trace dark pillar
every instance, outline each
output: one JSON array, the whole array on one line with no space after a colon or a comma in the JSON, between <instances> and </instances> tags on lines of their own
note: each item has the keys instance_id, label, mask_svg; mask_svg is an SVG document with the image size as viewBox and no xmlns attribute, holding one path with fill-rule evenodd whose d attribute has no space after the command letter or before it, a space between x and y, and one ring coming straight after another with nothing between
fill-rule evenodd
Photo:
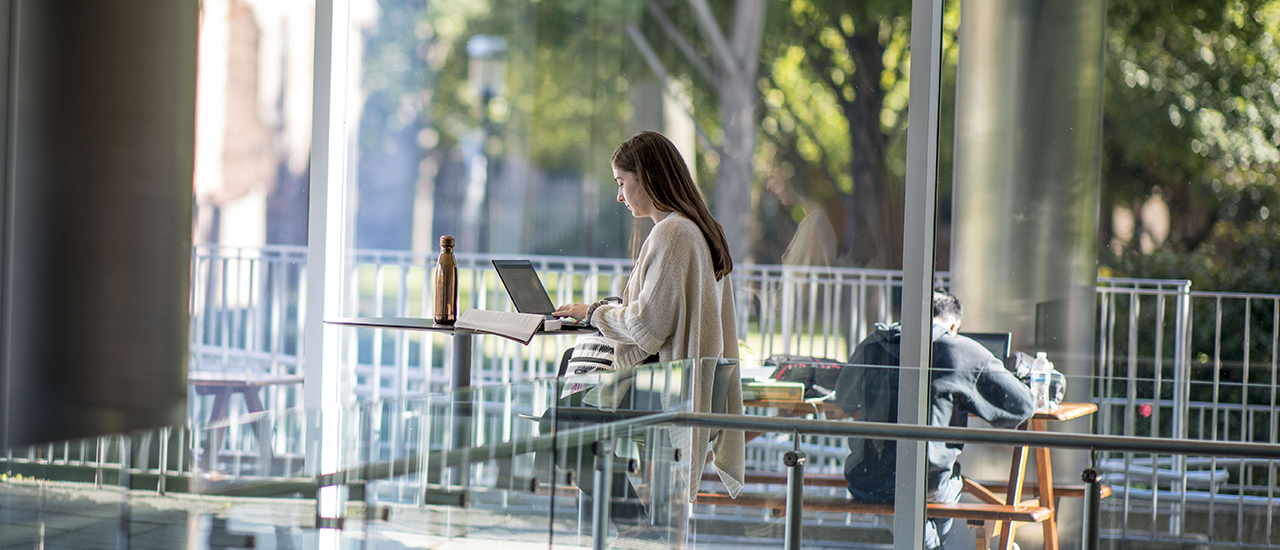
<instances>
[{"instance_id":1,"label":"dark pillar","mask_svg":"<svg viewBox=\"0 0 1280 550\"><path fill-rule=\"evenodd\" d=\"M0 308L1 436L5 447L181 423L185 414L188 310L198 2L163 0L13 0L0 3L3 56L6 100L0 106L6 125L4 152Z\"/></svg>"}]
</instances>

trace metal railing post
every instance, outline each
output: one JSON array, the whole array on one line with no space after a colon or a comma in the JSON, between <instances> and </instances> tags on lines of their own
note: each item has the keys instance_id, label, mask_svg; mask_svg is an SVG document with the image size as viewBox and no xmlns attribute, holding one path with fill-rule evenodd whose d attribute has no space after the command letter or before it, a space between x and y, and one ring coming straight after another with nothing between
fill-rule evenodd
<instances>
[{"instance_id":1,"label":"metal railing post","mask_svg":"<svg viewBox=\"0 0 1280 550\"><path fill-rule=\"evenodd\" d=\"M1175 306L1175 335L1174 358L1173 427L1172 438L1186 438L1190 435L1188 421L1191 378L1191 344L1192 330L1191 323L1192 307L1190 289L1190 281L1178 285Z\"/></svg>"},{"instance_id":2,"label":"metal railing post","mask_svg":"<svg viewBox=\"0 0 1280 550\"><path fill-rule=\"evenodd\" d=\"M1098 455L1096 450L1090 453L1092 466L1082 471L1081 478L1086 485L1083 515L1083 536L1082 544L1084 550L1096 550L1100 548L1101 494L1101 477L1097 469L1098 463Z\"/></svg>"},{"instance_id":3,"label":"metal railing post","mask_svg":"<svg viewBox=\"0 0 1280 550\"><path fill-rule=\"evenodd\" d=\"M119 517L119 526L116 539L118 550L126 550L131 547L131 490L132 484L131 475L133 438L129 435L120 435L120 466L118 476L118 485L122 493L118 507Z\"/></svg>"},{"instance_id":4,"label":"metal railing post","mask_svg":"<svg viewBox=\"0 0 1280 550\"><path fill-rule=\"evenodd\" d=\"M591 445L594 456L593 485L594 489L592 529L593 550L602 550L606 547L612 491L612 445L610 439L602 439Z\"/></svg>"},{"instance_id":5,"label":"metal railing post","mask_svg":"<svg viewBox=\"0 0 1280 550\"><path fill-rule=\"evenodd\" d=\"M804 465L806 461L806 456L802 451L792 450L784 454L783 459L784 464L788 469L786 509L786 519L784 537L786 550L800 550L802 538L803 502L804 478ZM799 437L797 433L796 440L798 445Z\"/></svg>"}]
</instances>

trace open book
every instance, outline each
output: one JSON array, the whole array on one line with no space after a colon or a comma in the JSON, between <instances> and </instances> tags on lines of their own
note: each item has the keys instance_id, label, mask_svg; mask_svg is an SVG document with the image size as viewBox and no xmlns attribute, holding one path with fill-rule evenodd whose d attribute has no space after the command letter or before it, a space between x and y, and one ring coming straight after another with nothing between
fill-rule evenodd
<instances>
[{"instance_id":1,"label":"open book","mask_svg":"<svg viewBox=\"0 0 1280 550\"><path fill-rule=\"evenodd\" d=\"M461 312L454 327L502 336L528 345L534 335L545 318L544 315L472 309Z\"/></svg>"}]
</instances>

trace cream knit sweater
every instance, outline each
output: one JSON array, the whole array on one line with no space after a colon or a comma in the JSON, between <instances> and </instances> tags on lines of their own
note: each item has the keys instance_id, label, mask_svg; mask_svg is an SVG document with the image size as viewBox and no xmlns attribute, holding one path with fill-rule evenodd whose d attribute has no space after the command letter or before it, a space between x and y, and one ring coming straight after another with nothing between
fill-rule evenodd
<instances>
[{"instance_id":1,"label":"cream knit sweater","mask_svg":"<svg viewBox=\"0 0 1280 550\"><path fill-rule=\"evenodd\" d=\"M657 224L644 242L623 294L623 304L599 306L592 315L591 324L599 329L605 338L615 343L615 364L618 379L625 379L638 363L656 352L662 363L691 359L686 367L693 371L692 387L686 389L694 411L742 414L741 384L737 366L738 342L732 286L727 275L717 282L706 240L695 223L676 211ZM677 465L690 488L689 500L694 499L709 443L720 478L732 496L736 496L742 487L744 467L744 435L740 430L672 429L672 445L681 450L682 463ZM630 389L630 383L618 390Z\"/></svg>"}]
</instances>

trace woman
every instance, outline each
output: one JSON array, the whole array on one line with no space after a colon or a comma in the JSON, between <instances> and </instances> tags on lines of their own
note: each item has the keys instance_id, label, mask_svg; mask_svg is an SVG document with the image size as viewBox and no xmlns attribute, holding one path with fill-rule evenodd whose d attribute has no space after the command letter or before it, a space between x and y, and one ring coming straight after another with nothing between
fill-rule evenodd
<instances>
[{"instance_id":1,"label":"woman","mask_svg":"<svg viewBox=\"0 0 1280 550\"><path fill-rule=\"evenodd\" d=\"M655 132L640 132L622 144L610 159L618 190L617 198L638 218L647 217L656 223L640 250L620 303L569 304L556 309L555 316L586 320L614 345L614 365L621 374L656 355L659 362L693 359L698 391L693 397L694 411L742 414L741 385L736 366L720 367L714 358L737 360L738 346L732 289L728 277L733 265L723 230L710 213L679 152L667 138ZM740 491L743 472L743 432L695 429L688 441L675 432L672 440L693 459L681 465L682 472L696 477L690 488L690 499L696 494L697 479L710 442L716 468L732 496ZM697 472L687 469L697 463ZM721 392L712 392L719 383Z\"/></svg>"}]
</instances>

